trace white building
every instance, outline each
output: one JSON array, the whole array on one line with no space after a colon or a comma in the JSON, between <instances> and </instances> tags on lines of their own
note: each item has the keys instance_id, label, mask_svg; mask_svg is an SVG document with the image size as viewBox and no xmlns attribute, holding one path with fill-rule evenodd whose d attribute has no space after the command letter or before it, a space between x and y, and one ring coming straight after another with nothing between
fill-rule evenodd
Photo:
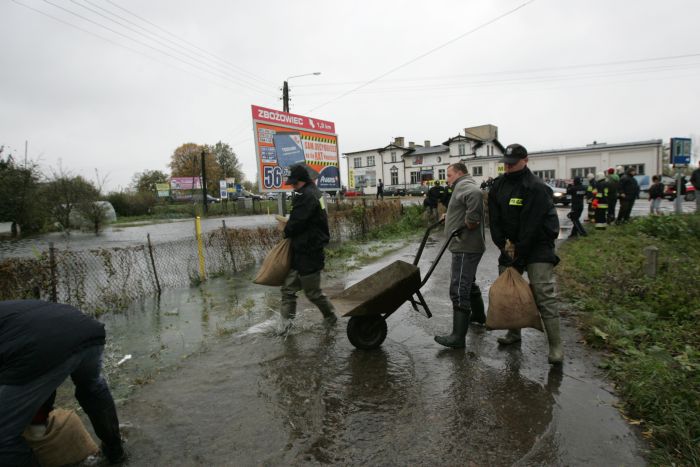
<instances>
[{"instance_id":1,"label":"white building","mask_svg":"<svg viewBox=\"0 0 700 467\"><path fill-rule=\"evenodd\" d=\"M494 178L503 172L503 165L499 163L505 149L498 139L498 129L493 125L483 125L478 127L466 128L464 133L451 138L439 145L433 147L428 140L422 146L409 142L408 146L404 146L404 137L398 137L386 147L342 154L347 159L349 179L347 185L348 189L375 195L379 178L383 180L386 190L400 188L410 191L439 179L444 185L447 165L460 161L464 162L470 174L480 183L490 177ZM569 180L577 176L585 177L589 173L594 173L618 166L635 167L638 175L653 175L662 173L663 143L661 139L645 141L611 144L597 142L581 147L530 152L528 167L537 175L546 180Z\"/></svg>"},{"instance_id":2,"label":"white building","mask_svg":"<svg viewBox=\"0 0 700 467\"><path fill-rule=\"evenodd\" d=\"M440 180L443 185L446 180L446 170L449 164L461 161L465 162L470 172L480 181L482 177L490 174L481 161L485 158L502 157L504 147L497 141L497 128L491 124L465 129L465 134L452 138L440 145L434 146L427 139L422 146L410 141L406 147L404 137L397 137L387 147L344 153L348 169L348 189L362 192L366 194L376 194L376 186L381 178L387 191L400 188L409 191L431 184L435 180Z\"/></svg>"}]
</instances>

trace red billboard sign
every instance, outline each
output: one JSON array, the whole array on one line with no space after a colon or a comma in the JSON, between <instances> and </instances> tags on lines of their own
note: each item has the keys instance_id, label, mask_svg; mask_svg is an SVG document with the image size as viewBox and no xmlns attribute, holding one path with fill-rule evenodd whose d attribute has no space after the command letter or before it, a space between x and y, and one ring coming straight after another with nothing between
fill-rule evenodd
<instances>
[{"instance_id":1,"label":"red billboard sign","mask_svg":"<svg viewBox=\"0 0 700 467\"><path fill-rule=\"evenodd\" d=\"M340 189L339 155L335 123L327 121L256 106L252 106L252 112L255 136L256 158L257 156L261 192L289 191L293 188L285 183L290 166L303 163L312 169L318 176L315 181L320 190L333 191Z\"/></svg>"}]
</instances>

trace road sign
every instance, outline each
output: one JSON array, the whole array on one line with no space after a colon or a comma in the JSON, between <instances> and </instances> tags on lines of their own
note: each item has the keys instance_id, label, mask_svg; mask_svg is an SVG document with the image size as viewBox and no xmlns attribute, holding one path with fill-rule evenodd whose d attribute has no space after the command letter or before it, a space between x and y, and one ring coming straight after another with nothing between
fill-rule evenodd
<instances>
[{"instance_id":1,"label":"road sign","mask_svg":"<svg viewBox=\"0 0 700 467\"><path fill-rule=\"evenodd\" d=\"M671 161L674 166L679 167L686 167L690 165L691 153L691 138L671 138L671 142L670 146L671 150Z\"/></svg>"}]
</instances>

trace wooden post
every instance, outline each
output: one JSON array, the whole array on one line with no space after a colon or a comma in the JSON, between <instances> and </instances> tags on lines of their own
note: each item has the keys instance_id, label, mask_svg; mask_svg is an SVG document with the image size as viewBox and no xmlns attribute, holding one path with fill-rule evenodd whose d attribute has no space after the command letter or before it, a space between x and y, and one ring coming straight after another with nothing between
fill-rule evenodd
<instances>
[{"instance_id":1,"label":"wooden post","mask_svg":"<svg viewBox=\"0 0 700 467\"><path fill-rule=\"evenodd\" d=\"M201 219L198 215L195 219L195 228L197 244L199 263L199 274L201 282L206 280L206 274L204 252L201 225Z\"/></svg>"},{"instance_id":2,"label":"wooden post","mask_svg":"<svg viewBox=\"0 0 700 467\"><path fill-rule=\"evenodd\" d=\"M225 237L226 244L230 255L234 273L236 270L236 265L235 258L231 242L228 233L226 225L225 220L222 220L223 233Z\"/></svg>"},{"instance_id":3,"label":"wooden post","mask_svg":"<svg viewBox=\"0 0 700 467\"><path fill-rule=\"evenodd\" d=\"M644 272L647 276L652 278L656 277L658 270L658 248L654 246L644 247L643 251L645 258L644 268Z\"/></svg>"},{"instance_id":4,"label":"wooden post","mask_svg":"<svg viewBox=\"0 0 700 467\"><path fill-rule=\"evenodd\" d=\"M161 292L161 288L155 264L153 250L151 241L150 237L150 233L147 233L147 242L150 259L156 284L157 292L160 297Z\"/></svg>"}]
</instances>

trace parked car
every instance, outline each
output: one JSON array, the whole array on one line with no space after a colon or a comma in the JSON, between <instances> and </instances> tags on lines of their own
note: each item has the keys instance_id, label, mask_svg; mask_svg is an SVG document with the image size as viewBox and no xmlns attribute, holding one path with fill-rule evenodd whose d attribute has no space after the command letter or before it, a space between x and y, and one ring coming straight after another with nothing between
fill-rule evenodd
<instances>
[{"instance_id":1,"label":"parked car","mask_svg":"<svg viewBox=\"0 0 700 467\"><path fill-rule=\"evenodd\" d=\"M387 196L406 196L406 189L402 187L385 187L384 190L384 195Z\"/></svg>"},{"instance_id":2,"label":"parked car","mask_svg":"<svg viewBox=\"0 0 700 467\"><path fill-rule=\"evenodd\" d=\"M229 200L236 200L240 198L250 198L256 200L261 200L263 196L256 194L252 193L246 190L242 190L239 192L234 192L229 194Z\"/></svg>"},{"instance_id":3,"label":"parked car","mask_svg":"<svg viewBox=\"0 0 700 467\"><path fill-rule=\"evenodd\" d=\"M677 186L674 180L673 184L665 185L663 196L666 199L673 202L676 198ZM687 201L694 201L696 197L696 193L695 188L692 184L688 182L685 187L685 191L684 198Z\"/></svg>"},{"instance_id":4,"label":"parked car","mask_svg":"<svg viewBox=\"0 0 700 467\"><path fill-rule=\"evenodd\" d=\"M353 197L362 196L362 194L360 191L354 190L346 190L344 194L345 197Z\"/></svg>"},{"instance_id":5,"label":"parked car","mask_svg":"<svg viewBox=\"0 0 700 467\"><path fill-rule=\"evenodd\" d=\"M207 203L209 204L222 202L220 198L217 198L208 194L207 195Z\"/></svg>"},{"instance_id":6,"label":"parked car","mask_svg":"<svg viewBox=\"0 0 700 467\"><path fill-rule=\"evenodd\" d=\"M411 196L426 196L429 189L430 188L426 185L414 185L410 187L409 187L407 191L407 194Z\"/></svg>"}]
</instances>

